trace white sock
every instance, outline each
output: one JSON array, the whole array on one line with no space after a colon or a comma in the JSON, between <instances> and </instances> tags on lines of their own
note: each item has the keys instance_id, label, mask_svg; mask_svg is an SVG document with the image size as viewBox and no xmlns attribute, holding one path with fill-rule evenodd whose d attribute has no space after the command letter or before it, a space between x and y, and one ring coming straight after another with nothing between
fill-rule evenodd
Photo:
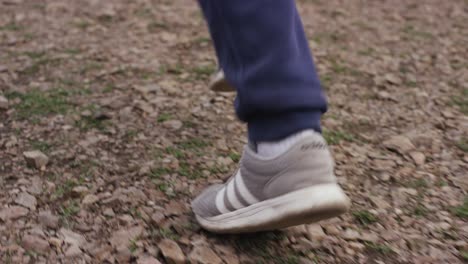
<instances>
[{"instance_id":1,"label":"white sock","mask_svg":"<svg viewBox=\"0 0 468 264\"><path fill-rule=\"evenodd\" d=\"M257 153L261 156L265 158L274 158L282 154L288 150L293 145L304 137L311 134L315 134L318 133L311 129L307 129L309 130L304 130L300 132L289 136L281 140L272 142L257 142Z\"/></svg>"}]
</instances>

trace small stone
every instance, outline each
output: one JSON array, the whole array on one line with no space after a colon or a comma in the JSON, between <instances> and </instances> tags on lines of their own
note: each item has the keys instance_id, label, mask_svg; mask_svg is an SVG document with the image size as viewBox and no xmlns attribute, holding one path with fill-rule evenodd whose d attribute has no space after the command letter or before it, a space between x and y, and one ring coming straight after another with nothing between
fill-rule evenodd
<instances>
[{"instance_id":1,"label":"small stone","mask_svg":"<svg viewBox=\"0 0 468 264\"><path fill-rule=\"evenodd\" d=\"M78 245L71 245L65 252L65 256L68 258L76 258L82 255L82 251L79 247Z\"/></svg>"},{"instance_id":2,"label":"small stone","mask_svg":"<svg viewBox=\"0 0 468 264\"><path fill-rule=\"evenodd\" d=\"M379 209L386 209L390 208L390 204L387 202L382 198L377 196L371 195L369 198L372 204L378 208Z\"/></svg>"},{"instance_id":3,"label":"small stone","mask_svg":"<svg viewBox=\"0 0 468 264\"><path fill-rule=\"evenodd\" d=\"M161 89L160 88L158 85L154 84L150 84L146 85L136 85L135 84L134 89L143 94L147 94L149 93L156 92Z\"/></svg>"},{"instance_id":4,"label":"small stone","mask_svg":"<svg viewBox=\"0 0 468 264\"><path fill-rule=\"evenodd\" d=\"M327 225L329 226L325 226L324 228L327 234L332 236L336 236L340 234L342 232L334 225Z\"/></svg>"},{"instance_id":5,"label":"small stone","mask_svg":"<svg viewBox=\"0 0 468 264\"><path fill-rule=\"evenodd\" d=\"M355 242L350 242L349 245L350 248L356 251L361 251L365 249L365 245L361 244L363 243Z\"/></svg>"},{"instance_id":6,"label":"small stone","mask_svg":"<svg viewBox=\"0 0 468 264\"><path fill-rule=\"evenodd\" d=\"M53 238L49 238L49 244L53 246L57 249L60 249L62 246L63 242L62 240L55 237L51 237Z\"/></svg>"},{"instance_id":7,"label":"small stone","mask_svg":"<svg viewBox=\"0 0 468 264\"><path fill-rule=\"evenodd\" d=\"M82 202L83 205L90 205L96 203L99 199L99 197L95 195L91 194L85 196Z\"/></svg>"},{"instance_id":8,"label":"small stone","mask_svg":"<svg viewBox=\"0 0 468 264\"><path fill-rule=\"evenodd\" d=\"M293 226L286 229L288 236L293 237L298 237L307 235L307 230L305 225L296 225L298 226Z\"/></svg>"},{"instance_id":9,"label":"small stone","mask_svg":"<svg viewBox=\"0 0 468 264\"><path fill-rule=\"evenodd\" d=\"M31 185L28 189L28 192L35 195L39 195L42 193L43 189L43 184L42 180L38 177L33 177L31 180Z\"/></svg>"},{"instance_id":10,"label":"small stone","mask_svg":"<svg viewBox=\"0 0 468 264\"><path fill-rule=\"evenodd\" d=\"M72 195L75 197L79 197L87 193L88 192L88 188L84 186L77 186L72 189Z\"/></svg>"},{"instance_id":11,"label":"small stone","mask_svg":"<svg viewBox=\"0 0 468 264\"><path fill-rule=\"evenodd\" d=\"M357 240L360 236L359 232L356 231L351 229L347 229L342 235L342 237L346 240Z\"/></svg>"},{"instance_id":12,"label":"small stone","mask_svg":"<svg viewBox=\"0 0 468 264\"><path fill-rule=\"evenodd\" d=\"M130 262L132 255L131 250L130 252L129 246L123 245L121 246L120 246L115 250L117 251L116 258L118 263L130 263Z\"/></svg>"},{"instance_id":13,"label":"small stone","mask_svg":"<svg viewBox=\"0 0 468 264\"><path fill-rule=\"evenodd\" d=\"M28 165L34 167L38 169L40 169L46 165L48 164L49 159L46 155L39 151L27 151L29 152L24 152L23 155Z\"/></svg>"},{"instance_id":14,"label":"small stone","mask_svg":"<svg viewBox=\"0 0 468 264\"><path fill-rule=\"evenodd\" d=\"M137 239L142 235L143 231L143 227L139 226L134 226L134 227L122 229L113 234L110 240L111 245L115 248L125 247L129 247L131 242Z\"/></svg>"},{"instance_id":15,"label":"small stone","mask_svg":"<svg viewBox=\"0 0 468 264\"><path fill-rule=\"evenodd\" d=\"M37 201L35 197L25 192L21 193L20 193L15 200L15 203L19 205L23 206L30 209L30 210L34 210L36 209Z\"/></svg>"},{"instance_id":16,"label":"small stone","mask_svg":"<svg viewBox=\"0 0 468 264\"><path fill-rule=\"evenodd\" d=\"M299 248L305 252L305 251L309 251L313 250L318 249L322 246L321 245L319 241L311 241L304 237L299 237L297 241L297 243L299 246Z\"/></svg>"},{"instance_id":17,"label":"small stone","mask_svg":"<svg viewBox=\"0 0 468 264\"><path fill-rule=\"evenodd\" d=\"M58 227L59 219L58 217L54 215L49 211L41 211L43 212L39 212L38 219L41 224L47 227L52 228L54 229Z\"/></svg>"},{"instance_id":18,"label":"small stone","mask_svg":"<svg viewBox=\"0 0 468 264\"><path fill-rule=\"evenodd\" d=\"M416 165L420 166L424 164L426 159L425 155L423 153L415 151L409 153L410 156L413 160Z\"/></svg>"},{"instance_id":19,"label":"small stone","mask_svg":"<svg viewBox=\"0 0 468 264\"><path fill-rule=\"evenodd\" d=\"M172 200L165 208L165 213L169 216L176 215L180 215L186 212L186 207L184 203L174 200Z\"/></svg>"},{"instance_id":20,"label":"small stone","mask_svg":"<svg viewBox=\"0 0 468 264\"><path fill-rule=\"evenodd\" d=\"M108 208L103 211L103 215L109 217L114 217L115 215L115 214L112 208Z\"/></svg>"},{"instance_id":21,"label":"small stone","mask_svg":"<svg viewBox=\"0 0 468 264\"><path fill-rule=\"evenodd\" d=\"M359 238L359 240L367 242L370 242L375 243L379 241L379 238L377 234L371 233L363 233Z\"/></svg>"},{"instance_id":22,"label":"small stone","mask_svg":"<svg viewBox=\"0 0 468 264\"><path fill-rule=\"evenodd\" d=\"M59 234L63 237L64 242L71 245L76 245L79 247L83 246L87 242L85 237L70 230L64 229L66 228L62 228L59 230Z\"/></svg>"},{"instance_id":23,"label":"small stone","mask_svg":"<svg viewBox=\"0 0 468 264\"><path fill-rule=\"evenodd\" d=\"M323 230L323 229L320 225L316 224L306 225L307 233L307 237L312 241L319 241L323 240L326 236L326 235Z\"/></svg>"},{"instance_id":24,"label":"small stone","mask_svg":"<svg viewBox=\"0 0 468 264\"><path fill-rule=\"evenodd\" d=\"M25 235L22 240L22 246L27 250L44 253L49 251L50 249L49 243L45 240L39 237L34 236L30 235Z\"/></svg>"},{"instance_id":25,"label":"small stone","mask_svg":"<svg viewBox=\"0 0 468 264\"><path fill-rule=\"evenodd\" d=\"M151 256L142 256L138 258L137 263L138 264L161 264L157 259Z\"/></svg>"},{"instance_id":26,"label":"small stone","mask_svg":"<svg viewBox=\"0 0 468 264\"><path fill-rule=\"evenodd\" d=\"M379 180L385 182L389 181L391 178L390 174L384 171L380 171L380 172L376 174L376 176L378 179Z\"/></svg>"},{"instance_id":27,"label":"small stone","mask_svg":"<svg viewBox=\"0 0 468 264\"><path fill-rule=\"evenodd\" d=\"M389 83L392 84L398 85L402 84L402 81L400 77L392 73L388 73L384 75L385 80Z\"/></svg>"},{"instance_id":28,"label":"small stone","mask_svg":"<svg viewBox=\"0 0 468 264\"><path fill-rule=\"evenodd\" d=\"M183 264L187 261L185 261L185 256L180 248L177 243L172 240L167 239L163 239L158 245L159 248L167 263L172 264Z\"/></svg>"},{"instance_id":29,"label":"small stone","mask_svg":"<svg viewBox=\"0 0 468 264\"><path fill-rule=\"evenodd\" d=\"M127 214L123 214L125 215L118 216L119 223L122 225L128 225L132 224L134 220L132 216Z\"/></svg>"},{"instance_id":30,"label":"small stone","mask_svg":"<svg viewBox=\"0 0 468 264\"><path fill-rule=\"evenodd\" d=\"M162 212L156 211L158 212L153 213L151 217L152 223L156 225L157 226L159 226L164 222L165 218L164 214Z\"/></svg>"},{"instance_id":31,"label":"small stone","mask_svg":"<svg viewBox=\"0 0 468 264\"><path fill-rule=\"evenodd\" d=\"M193 250L191 252L188 257L190 263L209 264L222 264L223 262L216 254L215 252L208 247L204 246L195 246Z\"/></svg>"},{"instance_id":32,"label":"small stone","mask_svg":"<svg viewBox=\"0 0 468 264\"><path fill-rule=\"evenodd\" d=\"M383 142L383 145L387 148L391 150L395 151L401 154L405 154L410 151L414 149L415 149L415 147L412 143L407 137L399 135L400 136L394 136L387 140Z\"/></svg>"},{"instance_id":33,"label":"small stone","mask_svg":"<svg viewBox=\"0 0 468 264\"><path fill-rule=\"evenodd\" d=\"M179 120L169 120L164 122L163 121L163 126L167 128L175 131L181 129L183 125L183 123Z\"/></svg>"},{"instance_id":34,"label":"small stone","mask_svg":"<svg viewBox=\"0 0 468 264\"><path fill-rule=\"evenodd\" d=\"M418 191L416 189L412 188L407 188L401 187L397 189L397 191L400 195L403 194L408 194L412 196L416 196L418 193Z\"/></svg>"},{"instance_id":35,"label":"small stone","mask_svg":"<svg viewBox=\"0 0 468 264\"><path fill-rule=\"evenodd\" d=\"M5 97L0 95L0 110L7 110L9 106L9 102Z\"/></svg>"},{"instance_id":36,"label":"small stone","mask_svg":"<svg viewBox=\"0 0 468 264\"><path fill-rule=\"evenodd\" d=\"M15 220L19 218L27 215L29 211L26 208L18 206L12 206L8 208L6 208L0 211L0 218L2 221L11 220Z\"/></svg>"},{"instance_id":37,"label":"small stone","mask_svg":"<svg viewBox=\"0 0 468 264\"><path fill-rule=\"evenodd\" d=\"M372 161L372 168L377 171L381 171L385 172L390 170L396 166L396 165L395 161L391 160L385 160L377 159Z\"/></svg>"}]
</instances>

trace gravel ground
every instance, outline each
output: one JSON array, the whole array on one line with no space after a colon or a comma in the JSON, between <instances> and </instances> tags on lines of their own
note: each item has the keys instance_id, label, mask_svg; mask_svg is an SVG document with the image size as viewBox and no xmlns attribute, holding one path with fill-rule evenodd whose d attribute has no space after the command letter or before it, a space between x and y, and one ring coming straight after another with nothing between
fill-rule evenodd
<instances>
[{"instance_id":1,"label":"gravel ground","mask_svg":"<svg viewBox=\"0 0 468 264\"><path fill-rule=\"evenodd\" d=\"M339 218L280 231L240 236L217 236L203 231L196 223L189 207L190 200L206 186L226 179L235 168L246 137L244 125L237 121L232 108L234 94L215 94L207 89L208 78L216 68L216 60L203 18L193 0L119 0L109 1L87 0L0 0L0 225L0 263L7 263L386 263L463 263L468 261L468 2L464 0L437 1L303 0L298 3L322 81L330 102L330 110L324 117L325 136L330 144L336 160L336 175L353 202L351 211Z\"/></svg>"}]
</instances>

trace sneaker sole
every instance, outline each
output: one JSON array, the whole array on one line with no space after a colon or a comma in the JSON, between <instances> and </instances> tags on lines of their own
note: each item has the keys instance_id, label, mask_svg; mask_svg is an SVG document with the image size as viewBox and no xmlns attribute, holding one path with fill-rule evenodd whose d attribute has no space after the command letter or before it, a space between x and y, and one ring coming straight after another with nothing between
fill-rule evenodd
<instances>
[{"instance_id":1,"label":"sneaker sole","mask_svg":"<svg viewBox=\"0 0 468 264\"><path fill-rule=\"evenodd\" d=\"M209 86L212 91L217 92L235 92L235 88L227 82L222 71L218 71L214 76L212 76Z\"/></svg>"},{"instance_id":2,"label":"sneaker sole","mask_svg":"<svg viewBox=\"0 0 468 264\"><path fill-rule=\"evenodd\" d=\"M334 217L344 213L349 209L350 205L349 199L337 184L323 184L306 188L271 199L231 212L213 217L206 218L196 215L196 217L200 225L207 230L216 233L241 233L265 231L280 229L301 224L307 224Z\"/></svg>"}]
</instances>

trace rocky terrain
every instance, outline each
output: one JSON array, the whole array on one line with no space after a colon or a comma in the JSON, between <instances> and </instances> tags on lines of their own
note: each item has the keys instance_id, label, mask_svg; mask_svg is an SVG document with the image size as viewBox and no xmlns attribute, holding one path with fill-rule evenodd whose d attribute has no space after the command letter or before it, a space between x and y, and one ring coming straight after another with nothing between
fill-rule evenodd
<instances>
[{"instance_id":1,"label":"rocky terrain","mask_svg":"<svg viewBox=\"0 0 468 264\"><path fill-rule=\"evenodd\" d=\"M323 118L324 132L336 159L336 175L352 201L351 211L339 218L280 231L238 236L213 235L200 229L190 211L190 200L209 184L223 181L234 171L246 140L245 126L236 119L233 109L234 94L214 93L207 88L209 77L217 68L211 41L200 11L193 0L73 0L0 0L0 243L0 263L227 263L379 263L467 263L468 256L468 2L464 0L437 1L303 0L298 3L324 88L329 98L330 110Z\"/></svg>"}]
</instances>

